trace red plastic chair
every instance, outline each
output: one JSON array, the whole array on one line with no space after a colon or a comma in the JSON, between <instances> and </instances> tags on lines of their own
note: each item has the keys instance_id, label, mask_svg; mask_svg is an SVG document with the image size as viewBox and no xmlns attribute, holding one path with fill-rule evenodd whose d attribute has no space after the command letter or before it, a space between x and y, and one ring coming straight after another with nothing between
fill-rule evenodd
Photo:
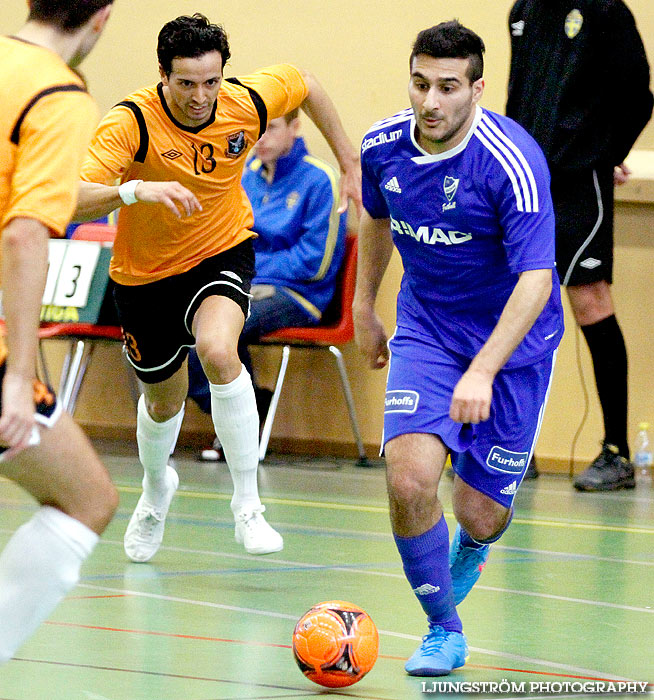
<instances>
[{"instance_id":1,"label":"red plastic chair","mask_svg":"<svg viewBox=\"0 0 654 700\"><path fill-rule=\"evenodd\" d=\"M259 459L264 461L292 347L297 347L329 351L336 360L353 433L359 456L357 466L369 466L358 424L350 385L342 353L337 346L343 346L354 338L354 327L351 308L354 297L358 244L356 235L348 234L344 259L337 284L335 296L330 305L323 315L322 322L317 326L282 329L267 335L259 340L262 345L283 345L281 362L273 394L262 432L259 451Z\"/></svg>"},{"instance_id":2,"label":"red plastic chair","mask_svg":"<svg viewBox=\"0 0 654 700\"><path fill-rule=\"evenodd\" d=\"M39 333L40 340L58 338L70 341L69 348L63 363L59 385L59 399L63 408L71 414L75 411L76 402L95 348L98 343L113 342L122 342L122 329L116 325L98 325L90 323L46 323L41 326ZM116 227L108 224L88 223L77 227L71 236L74 240L97 241L111 246L116 236ZM138 393L134 376L130 373L130 389L133 397L138 400ZM46 382L50 383L42 348L40 347L41 362Z\"/></svg>"}]
</instances>

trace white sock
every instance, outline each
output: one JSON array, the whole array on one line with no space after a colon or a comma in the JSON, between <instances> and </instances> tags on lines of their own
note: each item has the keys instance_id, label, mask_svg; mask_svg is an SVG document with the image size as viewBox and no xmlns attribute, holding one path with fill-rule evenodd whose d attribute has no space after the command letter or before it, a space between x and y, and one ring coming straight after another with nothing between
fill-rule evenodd
<instances>
[{"instance_id":1,"label":"white sock","mask_svg":"<svg viewBox=\"0 0 654 700\"><path fill-rule=\"evenodd\" d=\"M174 453L181 429L185 413L185 403L184 403L179 413L173 418L177 418L177 426L174 441L172 446L170 450L170 457Z\"/></svg>"},{"instance_id":2,"label":"white sock","mask_svg":"<svg viewBox=\"0 0 654 700\"><path fill-rule=\"evenodd\" d=\"M43 506L31 519L14 533L0 556L0 665L9 660L20 646L50 614L61 600L78 582L82 563L90 554L99 538L97 534L77 520L50 506Z\"/></svg>"},{"instance_id":3,"label":"white sock","mask_svg":"<svg viewBox=\"0 0 654 700\"><path fill-rule=\"evenodd\" d=\"M151 503L155 504L164 497L166 490L166 467L171 453L174 447L182 420L184 416L184 404L177 415L170 419L160 423L153 420L148 413L146 406L144 395L141 395L138 402L137 415L137 441L140 461L144 469L143 488L146 499Z\"/></svg>"},{"instance_id":4,"label":"white sock","mask_svg":"<svg viewBox=\"0 0 654 700\"><path fill-rule=\"evenodd\" d=\"M243 366L241 373L234 381L224 385L210 384L212 417L217 436L221 444L233 480L234 490L231 506L234 515L244 507L255 508L261 505L257 486L259 422L254 391L250 375Z\"/></svg>"}]
</instances>

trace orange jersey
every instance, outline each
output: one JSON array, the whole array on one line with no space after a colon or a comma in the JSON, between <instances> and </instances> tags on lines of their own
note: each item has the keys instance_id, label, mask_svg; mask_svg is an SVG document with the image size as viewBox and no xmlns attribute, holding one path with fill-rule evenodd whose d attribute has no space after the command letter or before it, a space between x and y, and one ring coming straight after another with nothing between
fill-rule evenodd
<instances>
[{"instance_id":1,"label":"orange jersey","mask_svg":"<svg viewBox=\"0 0 654 700\"><path fill-rule=\"evenodd\" d=\"M96 106L81 80L58 55L49 50L14 38L0 37L0 179L0 229L5 227L14 217L26 217L40 221L56 235L63 235L75 208L80 170L98 115Z\"/></svg>"},{"instance_id":2,"label":"orange jersey","mask_svg":"<svg viewBox=\"0 0 654 700\"><path fill-rule=\"evenodd\" d=\"M82 171L82 180L110 185L135 179L150 181L177 181L195 194L203 208L191 216L179 219L163 205L137 203L120 209L110 275L116 282L126 285L139 285L185 272L203 260L235 246L252 235L253 216L249 202L241 185L241 176L248 153L265 129L267 122L297 108L307 96L307 88L299 71L291 65L283 64L270 67L237 79L225 79L221 85L214 110L206 124L195 127L185 126L173 117L164 98L161 84L139 90L114 107L99 124Z\"/></svg>"},{"instance_id":3,"label":"orange jersey","mask_svg":"<svg viewBox=\"0 0 654 700\"><path fill-rule=\"evenodd\" d=\"M14 38L0 36L0 193L0 232L13 218L24 217L39 221L55 235L62 236L75 208L81 165L98 116L96 105L88 94L83 82L58 55L48 49ZM0 362L6 358L5 339L0 336Z\"/></svg>"}]
</instances>

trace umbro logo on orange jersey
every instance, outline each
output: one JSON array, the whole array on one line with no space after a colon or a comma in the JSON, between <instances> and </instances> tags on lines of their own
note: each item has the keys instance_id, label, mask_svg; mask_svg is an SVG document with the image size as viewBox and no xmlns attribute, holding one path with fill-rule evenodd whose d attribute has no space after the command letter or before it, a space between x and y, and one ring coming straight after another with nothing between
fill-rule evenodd
<instances>
[{"instance_id":1,"label":"umbro logo on orange jersey","mask_svg":"<svg viewBox=\"0 0 654 700\"><path fill-rule=\"evenodd\" d=\"M169 150L161 154L163 156L168 159L173 160L178 158L182 156L182 153L178 151L175 149L169 149Z\"/></svg>"}]
</instances>

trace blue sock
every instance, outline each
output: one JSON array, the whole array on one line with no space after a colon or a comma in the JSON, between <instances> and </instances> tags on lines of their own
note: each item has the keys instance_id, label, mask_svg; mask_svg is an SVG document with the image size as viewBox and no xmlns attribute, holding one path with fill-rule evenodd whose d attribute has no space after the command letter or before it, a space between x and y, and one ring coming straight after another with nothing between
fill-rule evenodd
<instances>
[{"instance_id":1,"label":"blue sock","mask_svg":"<svg viewBox=\"0 0 654 700\"><path fill-rule=\"evenodd\" d=\"M448 631L462 632L462 623L457 613L454 601L448 560L449 546L449 534L445 519L442 515L440 520L428 531L418 536L405 538L395 535L395 541L403 563L405 574L424 611L427 615L430 623L439 625Z\"/></svg>"}]
</instances>

